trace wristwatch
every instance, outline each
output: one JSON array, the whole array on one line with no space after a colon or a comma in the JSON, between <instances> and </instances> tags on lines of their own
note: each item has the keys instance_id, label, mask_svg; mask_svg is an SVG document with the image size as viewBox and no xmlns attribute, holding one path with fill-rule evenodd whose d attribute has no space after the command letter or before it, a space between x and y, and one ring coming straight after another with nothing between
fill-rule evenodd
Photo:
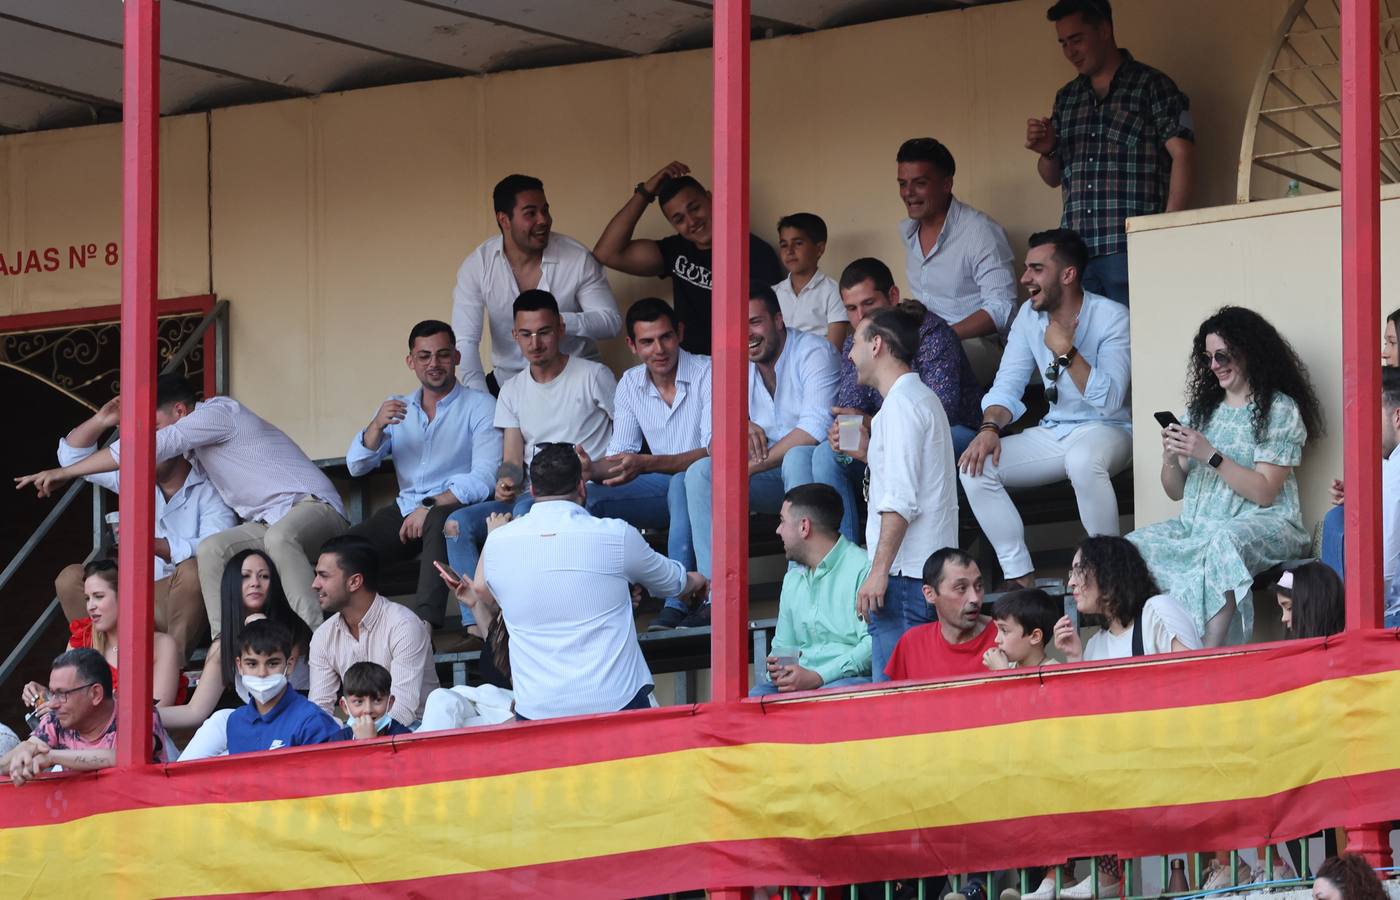
<instances>
[{"instance_id":1,"label":"wristwatch","mask_svg":"<svg viewBox=\"0 0 1400 900\"><path fill-rule=\"evenodd\" d=\"M431 509L436 506L436 498L432 496L427 496L421 502L423 507Z\"/></svg>"},{"instance_id":2,"label":"wristwatch","mask_svg":"<svg viewBox=\"0 0 1400 900\"><path fill-rule=\"evenodd\" d=\"M1224 460L1222 454L1217 451L1210 457L1207 463L1210 467L1218 469Z\"/></svg>"},{"instance_id":3,"label":"wristwatch","mask_svg":"<svg viewBox=\"0 0 1400 900\"><path fill-rule=\"evenodd\" d=\"M646 188L645 182L638 182L633 192L641 196L648 205L655 200L655 195Z\"/></svg>"},{"instance_id":4,"label":"wristwatch","mask_svg":"<svg viewBox=\"0 0 1400 900\"><path fill-rule=\"evenodd\" d=\"M1064 354L1056 358L1055 362L1056 366L1062 369L1067 369L1071 364L1077 353L1076 349L1073 346Z\"/></svg>"}]
</instances>

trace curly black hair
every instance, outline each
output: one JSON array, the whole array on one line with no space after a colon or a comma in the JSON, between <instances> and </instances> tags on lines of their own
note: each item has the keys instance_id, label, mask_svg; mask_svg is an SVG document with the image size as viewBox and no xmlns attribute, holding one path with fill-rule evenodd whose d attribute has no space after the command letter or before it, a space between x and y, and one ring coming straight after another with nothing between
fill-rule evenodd
<instances>
[{"instance_id":1,"label":"curly black hair","mask_svg":"<svg viewBox=\"0 0 1400 900\"><path fill-rule=\"evenodd\" d=\"M1361 856L1354 854L1343 854L1326 860L1317 871L1317 879L1326 879L1335 885L1344 900L1387 900L1388 896L1376 873Z\"/></svg>"},{"instance_id":2,"label":"curly black hair","mask_svg":"<svg viewBox=\"0 0 1400 900\"><path fill-rule=\"evenodd\" d=\"M1127 627L1137 621L1147 601L1161 592L1136 546L1125 538L1116 536L1091 536L1078 545L1079 564L1085 575L1093 578L1100 594L1100 614Z\"/></svg>"},{"instance_id":3,"label":"curly black hair","mask_svg":"<svg viewBox=\"0 0 1400 900\"><path fill-rule=\"evenodd\" d=\"M1194 339L1188 367L1188 413L1192 427L1202 430L1226 394L1203 357L1207 335L1214 334L1221 338L1230 352L1243 367L1253 393L1253 430L1256 441L1262 441L1266 435L1270 411L1276 394L1286 394L1297 404L1309 440L1326 433L1322 409L1310 380L1307 368L1289 342L1265 319L1253 310L1236 306L1224 306L1202 323Z\"/></svg>"}]
</instances>

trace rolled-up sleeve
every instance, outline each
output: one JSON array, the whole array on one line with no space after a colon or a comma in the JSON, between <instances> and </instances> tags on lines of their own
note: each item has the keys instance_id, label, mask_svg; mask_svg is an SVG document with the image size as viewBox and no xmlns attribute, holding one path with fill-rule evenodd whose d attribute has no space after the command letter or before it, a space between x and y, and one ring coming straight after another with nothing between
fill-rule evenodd
<instances>
[{"instance_id":1,"label":"rolled-up sleeve","mask_svg":"<svg viewBox=\"0 0 1400 900\"><path fill-rule=\"evenodd\" d=\"M57 453L57 459L60 467L67 467L87 458L97 450L96 446L77 448L68 443L66 438L60 438ZM106 489L115 493L119 491L119 474L114 471L85 476L84 480L90 483Z\"/></svg>"},{"instance_id":2,"label":"rolled-up sleeve","mask_svg":"<svg viewBox=\"0 0 1400 900\"><path fill-rule=\"evenodd\" d=\"M452 476L446 485L460 503L467 504L479 502L490 498L494 492L495 476L503 457L503 434L493 423L495 413L494 403L483 402L472 409L469 425L472 445L470 471Z\"/></svg>"},{"instance_id":3,"label":"rolled-up sleeve","mask_svg":"<svg viewBox=\"0 0 1400 900\"><path fill-rule=\"evenodd\" d=\"M364 429L356 433L347 449L345 460L347 469L351 476L358 477L372 471L391 452L393 427L385 428L378 449L371 450L364 445Z\"/></svg>"},{"instance_id":4,"label":"rolled-up sleeve","mask_svg":"<svg viewBox=\"0 0 1400 900\"><path fill-rule=\"evenodd\" d=\"M911 426L910 412L902 403L892 410L888 401L882 411L873 421L873 427L879 435L879 443L883 448L882 463L879 482L882 486L881 497L871 499L874 513L897 513L908 522L916 517L920 509L918 496L919 472L922 445L929 439L927 435L918 434ZM872 434L872 444L877 435Z\"/></svg>"},{"instance_id":5,"label":"rolled-up sleeve","mask_svg":"<svg viewBox=\"0 0 1400 900\"><path fill-rule=\"evenodd\" d=\"M990 221L986 224L985 235L980 251L974 261L974 278L980 293L980 306L991 316L999 332L1005 332L1014 310L1016 299L1016 282L1014 274L1014 259L1006 232L1000 225Z\"/></svg>"},{"instance_id":6,"label":"rolled-up sleeve","mask_svg":"<svg viewBox=\"0 0 1400 900\"><path fill-rule=\"evenodd\" d=\"M233 415L221 407L201 405L174 423L156 431L155 436L156 457L158 462L185 455L198 448L224 442L234 435L235 427ZM120 461L120 441L114 441L109 448L115 461Z\"/></svg>"},{"instance_id":7,"label":"rolled-up sleeve","mask_svg":"<svg viewBox=\"0 0 1400 900\"><path fill-rule=\"evenodd\" d=\"M981 407L984 412L992 406L1000 406L1010 410L1013 422L1025 414L1026 408L1021 398L1036 368L1036 361L1031 350L1030 341L1040 339L1028 305L1014 320L1007 340L1007 344L991 388L983 398Z\"/></svg>"},{"instance_id":8,"label":"rolled-up sleeve","mask_svg":"<svg viewBox=\"0 0 1400 900\"><path fill-rule=\"evenodd\" d=\"M1083 393L1085 402L1098 409L1118 409L1125 404L1131 381L1131 360L1129 320L1127 315L1120 315L1108 322L1098 344L1097 355Z\"/></svg>"},{"instance_id":9,"label":"rolled-up sleeve","mask_svg":"<svg viewBox=\"0 0 1400 900\"><path fill-rule=\"evenodd\" d=\"M582 254L580 282L575 294L580 308L580 312L565 312L561 314L568 334L595 340L604 340L616 337L622 329L622 317L602 266L584 247Z\"/></svg>"},{"instance_id":10,"label":"rolled-up sleeve","mask_svg":"<svg viewBox=\"0 0 1400 900\"><path fill-rule=\"evenodd\" d=\"M623 567L629 583L640 584L653 596L662 597L675 597L685 589L686 573L683 565L654 551L635 528L628 526L624 529L623 546Z\"/></svg>"},{"instance_id":11,"label":"rolled-up sleeve","mask_svg":"<svg viewBox=\"0 0 1400 900\"><path fill-rule=\"evenodd\" d=\"M800 395L800 411L795 427L810 435L818 444L826 439L833 419L831 408L834 403L839 372L839 363L834 350L824 339L814 339L797 369L796 376L802 380Z\"/></svg>"},{"instance_id":12,"label":"rolled-up sleeve","mask_svg":"<svg viewBox=\"0 0 1400 900\"><path fill-rule=\"evenodd\" d=\"M484 369L480 353L480 344L483 333L485 314L485 298L481 289L484 265L480 251L475 251L465 259L458 271L453 293L452 327L457 340L456 346L461 355L461 383L468 388L485 392L487 388Z\"/></svg>"}]
</instances>

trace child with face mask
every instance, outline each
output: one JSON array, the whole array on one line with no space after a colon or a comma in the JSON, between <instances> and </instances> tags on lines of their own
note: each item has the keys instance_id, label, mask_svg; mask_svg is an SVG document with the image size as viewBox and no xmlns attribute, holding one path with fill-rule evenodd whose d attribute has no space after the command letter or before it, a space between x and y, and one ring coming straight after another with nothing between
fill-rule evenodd
<instances>
[{"instance_id":1,"label":"child with face mask","mask_svg":"<svg viewBox=\"0 0 1400 900\"><path fill-rule=\"evenodd\" d=\"M284 625L263 618L247 624L240 633L237 663L242 682L249 693L248 703L233 712L227 722L228 753L233 754L337 741L341 735L339 723L288 685L287 678L297 663L291 656L293 640L291 633Z\"/></svg>"},{"instance_id":2,"label":"child with face mask","mask_svg":"<svg viewBox=\"0 0 1400 900\"><path fill-rule=\"evenodd\" d=\"M342 680L341 706L347 717L347 725L338 732L337 740L359 740L382 736L409 734L413 731L392 717L389 712L395 702L391 692L391 674L388 669L371 661L362 661L349 666Z\"/></svg>"}]
</instances>

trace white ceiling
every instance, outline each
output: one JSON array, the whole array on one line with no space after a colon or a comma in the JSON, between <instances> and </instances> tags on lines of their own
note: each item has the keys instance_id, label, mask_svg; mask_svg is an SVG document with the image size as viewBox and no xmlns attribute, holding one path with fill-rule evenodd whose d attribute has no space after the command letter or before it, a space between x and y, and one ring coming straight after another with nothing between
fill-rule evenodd
<instances>
[{"instance_id":1,"label":"white ceiling","mask_svg":"<svg viewBox=\"0 0 1400 900\"><path fill-rule=\"evenodd\" d=\"M708 46L711 28L711 0L162 0L161 113L171 114L355 88L638 55ZM119 0L0 0L0 134L120 120L122 5ZM756 39L1004 0L751 0Z\"/></svg>"}]
</instances>

